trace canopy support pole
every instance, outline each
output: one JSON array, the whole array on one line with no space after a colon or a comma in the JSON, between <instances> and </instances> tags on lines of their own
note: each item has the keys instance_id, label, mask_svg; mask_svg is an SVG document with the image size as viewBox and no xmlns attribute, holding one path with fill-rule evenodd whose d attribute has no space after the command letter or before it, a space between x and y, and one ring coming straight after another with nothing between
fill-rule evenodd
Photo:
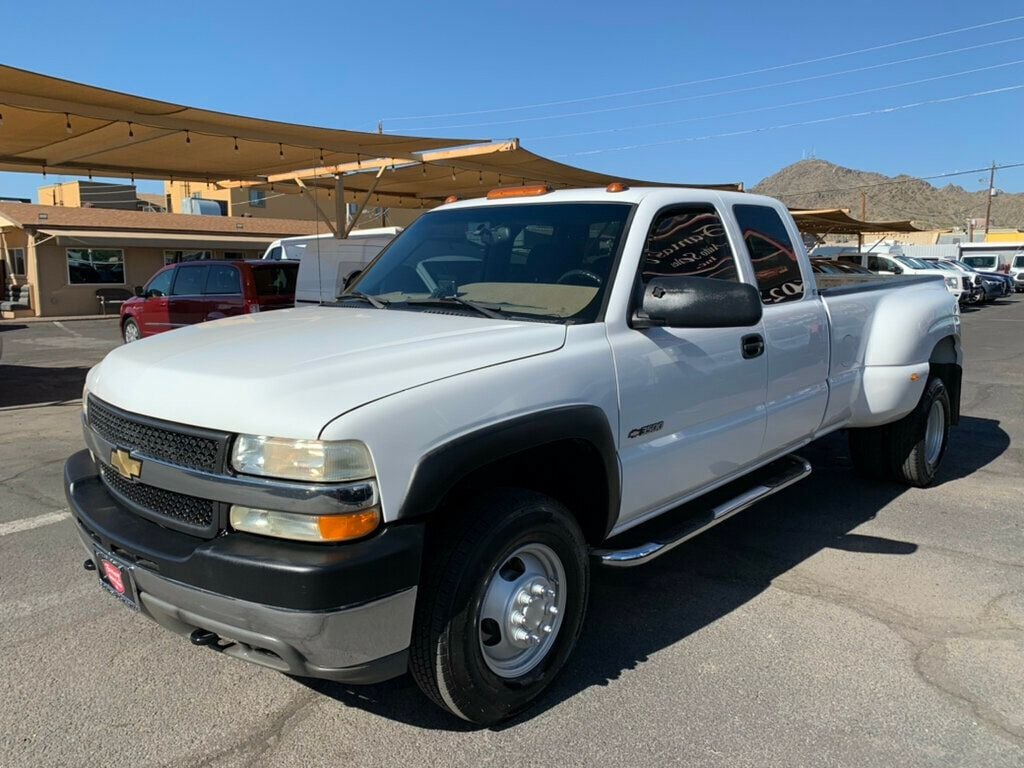
<instances>
[{"instance_id":1,"label":"canopy support pole","mask_svg":"<svg viewBox=\"0 0 1024 768\"><path fill-rule=\"evenodd\" d=\"M369 186L365 195L358 207L351 221L347 224L342 237L347 238L352 229L358 221L364 209L368 203L381 177L386 169L383 165L378 171L374 179Z\"/></svg>"},{"instance_id":2,"label":"canopy support pole","mask_svg":"<svg viewBox=\"0 0 1024 768\"><path fill-rule=\"evenodd\" d=\"M345 198L343 175L339 172L335 177L335 213L338 230L343 233L336 236L342 239L347 238L349 231L349 226L347 214L347 206Z\"/></svg>"},{"instance_id":3,"label":"canopy support pole","mask_svg":"<svg viewBox=\"0 0 1024 768\"><path fill-rule=\"evenodd\" d=\"M330 217L324 212L314 194L309 190L304 182L300 178L295 180L301 191L310 201L316 210L323 219L335 238L339 238L338 229L331 221Z\"/></svg>"}]
</instances>

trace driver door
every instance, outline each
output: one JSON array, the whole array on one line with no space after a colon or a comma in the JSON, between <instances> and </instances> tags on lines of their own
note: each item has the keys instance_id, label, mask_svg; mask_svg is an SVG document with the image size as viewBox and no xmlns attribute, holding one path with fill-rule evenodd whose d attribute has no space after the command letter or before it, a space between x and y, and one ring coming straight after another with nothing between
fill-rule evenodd
<instances>
[{"instance_id":1,"label":"driver door","mask_svg":"<svg viewBox=\"0 0 1024 768\"><path fill-rule=\"evenodd\" d=\"M679 500L742 470L760 457L766 425L767 356L764 352L764 324L743 328L608 328L620 393L619 453L622 464L622 523L650 516L677 504ZM657 275L681 275L739 281L741 273L732 244L716 210L708 205L674 206L658 214L647 238L637 280L642 283ZM761 336L761 351L752 353L750 342L756 336Z\"/></svg>"},{"instance_id":2,"label":"driver door","mask_svg":"<svg viewBox=\"0 0 1024 768\"><path fill-rule=\"evenodd\" d=\"M136 315L142 337L148 336L165 331L169 329L169 301L168 297L174 277L175 267L171 266L165 268L154 276L145 287L143 293L144 299L141 310Z\"/></svg>"}]
</instances>

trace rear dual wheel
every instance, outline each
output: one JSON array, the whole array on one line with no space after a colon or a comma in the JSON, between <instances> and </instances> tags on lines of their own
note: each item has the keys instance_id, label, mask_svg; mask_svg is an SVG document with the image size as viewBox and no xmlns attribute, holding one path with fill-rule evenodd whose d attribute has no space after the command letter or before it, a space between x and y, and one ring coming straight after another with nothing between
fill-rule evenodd
<instances>
[{"instance_id":1,"label":"rear dual wheel","mask_svg":"<svg viewBox=\"0 0 1024 768\"><path fill-rule=\"evenodd\" d=\"M418 602L410 660L411 674L429 699L463 719L482 725L491 725L524 710L548 687L568 659L580 634L589 594L589 566L586 542L573 516L558 501L534 492L521 489L499 489L473 498L438 535L441 541L429 559Z\"/></svg>"},{"instance_id":2,"label":"rear dual wheel","mask_svg":"<svg viewBox=\"0 0 1024 768\"><path fill-rule=\"evenodd\" d=\"M871 428L853 429L849 430L849 443L852 462L861 472L876 479L892 480L916 487L925 487L933 481L947 447L952 411L948 391L941 379L933 376L929 378L921 398L914 411L896 422Z\"/></svg>"}]
</instances>

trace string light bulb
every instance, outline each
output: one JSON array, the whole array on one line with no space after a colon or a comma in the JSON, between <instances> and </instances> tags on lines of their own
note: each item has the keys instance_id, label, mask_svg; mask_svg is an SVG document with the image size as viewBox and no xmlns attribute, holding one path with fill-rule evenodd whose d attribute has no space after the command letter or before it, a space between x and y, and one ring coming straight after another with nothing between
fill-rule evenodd
<instances>
[{"instance_id":1,"label":"string light bulb","mask_svg":"<svg viewBox=\"0 0 1024 768\"><path fill-rule=\"evenodd\" d=\"M454 167L452 167L451 175L452 181L456 181L456 171Z\"/></svg>"},{"instance_id":2,"label":"string light bulb","mask_svg":"<svg viewBox=\"0 0 1024 768\"><path fill-rule=\"evenodd\" d=\"M322 147L319 151L319 156L320 164L322 167L325 163L323 150Z\"/></svg>"},{"instance_id":3,"label":"string light bulb","mask_svg":"<svg viewBox=\"0 0 1024 768\"><path fill-rule=\"evenodd\" d=\"M238 141L237 137L233 137L234 143L234 151L237 152L239 151Z\"/></svg>"},{"instance_id":4,"label":"string light bulb","mask_svg":"<svg viewBox=\"0 0 1024 768\"><path fill-rule=\"evenodd\" d=\"M71 134L73 130L72 127L69 113L65 113L66 121L65 130L66 128L66 133Z\"/></svg>"},{"instance_id":5,"label":"string light bulb","mask_svg":"<svg viewBox=\"0 0 1024 768\"><path fill-rule=\"evenodd\" d=\"M186 134L185 139L185 143L187 144L191 144L191 141L190 134L189 130L186 130L185 133Z\"/></svg>"},{"instance_id":6,"label":"string light bulb","mask_svg":"<svg viewBox=\"0 0 1024 768\"><path fill-rule=\"evenodd\" d=\"M4 125L3 124L3 116L1 112L0 114L0 126Z\"/></svg>"},{"instance_id":7,"label":"string light bulb","mask_svg":"<svg viewBox=\"0 0 1024 768\"><path fill-rule=\"evenodd\" d=\"M279 141L279 155L282 159L284 156L283 149L283 145Z\"/></svg>"}]
</instances>

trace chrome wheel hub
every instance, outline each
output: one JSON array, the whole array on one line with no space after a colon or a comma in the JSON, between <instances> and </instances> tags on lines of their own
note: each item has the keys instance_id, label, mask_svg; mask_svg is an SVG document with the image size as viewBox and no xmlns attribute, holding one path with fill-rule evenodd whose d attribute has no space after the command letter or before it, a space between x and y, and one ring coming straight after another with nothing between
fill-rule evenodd
<instances>
[{"instance_id":1,"label":"chrome wheel hub","mask_svg":"<svg viewBox=\"0 0 1024 768\"><path fill-rule=\"evenodd\" d=\"M524 675L538 665L547 655L553 646L562 622L565 605L565 571L558 555L547 545L534 543L522 546L506 557L496 570L485 589L478 622L481 649L485 662L492 672L504 678L514 678Z\"/></svg>"},{"instance_id":2,"label":"chrome wheel hub","mask_svg":"<svg viewBox=\"0 0 1024 768\"><path fill-rule=\"evenodd\" d=\"M925 459L929 466L933 466L937 463L941 453L945 429L945 411L940 401L936 400L932 404L927 418L925 436Z\"/></svg>"},{"instance_id":3,"label":"chrome wheel hub","mask_svg":"<svg viewBox=\"0 0 1024 768\"><path fill-rule=\"evenodd\" d=\"M139 331L134 324L128 323L125 328L125 338L127 342L132 342L138 339L139 335Z\"/></svg>"}]
</instances>

